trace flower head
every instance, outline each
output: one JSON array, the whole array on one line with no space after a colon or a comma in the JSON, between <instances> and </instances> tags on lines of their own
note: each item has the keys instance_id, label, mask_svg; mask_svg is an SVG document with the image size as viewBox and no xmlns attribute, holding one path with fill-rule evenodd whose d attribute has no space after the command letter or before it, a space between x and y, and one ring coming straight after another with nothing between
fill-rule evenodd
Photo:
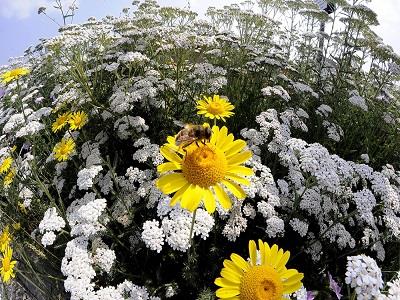
<instances>
[{"instance_id":1,"label":"flower head","mask_svg":"<svg viewBox=\"0 0 400 300\"><path fill-rule=\"evenodd\" d=\"M171 200L170 204L173 206L180 201L180 206L193 212L200 204L202 200L206 209L210 214L216 210L216 198L224 209L231 209L232 203L224 187L239 199L244 199L246 195L244 191L238 184L250 185L250 181L242 176L253 176L253 172L251 169L241 165L251 157L252 153L247 150L243 150L246 146L246 142L242 140L234 140L233 134L228 134L228 129L224 125L221 129L215 125L212 129L212 134L209 142L193 143L183 149L175 145L175 138L171 136L167 138L169 143L161 147L160 153L169 161L158 166L158 172L165 173L157 180L156 185L163 193L168 194L175 193Z\"/></svg>"},{"instance_id":2,"label":"flower head","mask_svg":"<svg viewBox=\"0 0 400 300\"><path fill-rule=\"evenodd\" d=\"M380 290L383 286L382 274L381 270L374 259L363 254L362 255L352 256L347 257L346 275L345 282L355 289L357 295L357 299L370 299L375 297L380 294Z\"/></svg>"},{"instance_id":3,"label":"flower head","mask_svg":"<svg viewBox=\"0 0 400 300\"><path fill-rule=\"evenodd\" d=\"M71 113L69 112L65 112L64 114L58 115L58 117L54 123L52 125L52 131L55 132L56 132L61 129L68 123L71 116Z\"/></svg>"},{"instance_id":4,"label":"flower head","mask_svg":"<svg viewBox=\"0 0 400 300\"><path fill-rule=\"evenodd\" d=\"M53 150L54 156L58 161L64 161L68 159L75 149L75 143L73 139L71 138L63 138L60 142L56 144Z\"/></svg>"},{"instance_id":5,"label":"flower head","mask_svg":"<svg viewBox=\"0 0 400 300\"><path fill-rule=\"evenodd\" d=\"M258 240L259 248L258 252L255 241L251 240L249 243L249 252L250 260L247 261L237 254L231 253L231 260L223 260L224 267L221 271L221 276L215 280L215 284L220 287L216 292L216 296L220 299L239 300L280 300L287 299L284 295L290 294L298 290L302 285L301 281L304 276L295 269L286 269L286 263L288 262L290 255L289 251L283 251L283 249L279 249L277 245L270 247L268 243Z\"/></svg>"},{"instance_id":6,"label":"flower head","mask_svg":"<svg viewBox=\"0 0 400 300\"><path fill-rule=\"evenodd\" d=\"M6 226L0 236L0 251L3 252L4 252L6 248L9 244L11 241L11 236L9 232L9 226Z\"/></svg>"},{"instance_id":7,"label":"flower head","mask_svg":"<svg viewBox=\"0 0 400 300\"><path fill-rule=\"evenodd\" d=\"M10 169L6 176L4 178L3 183L5 187L8 187L13 181L16 174L16 170L17 169L13 168L11 169Z\"/></svg>"},{"instance_id":8,"label":"flower head","mask_svg":"<svg viewBox=\"0 0 400 300\"><path fill-rule=\"evenodd\" d=\"M226 117L227 118L235 114L231 111L235 108L228 100L226 97L222 97L218 95L214 95L213 97L208 97L204 96L204 100L199 100L196 107L199 115L205 115L205 117L212 119L216 118L217 119L222 119L224 122Z\"/></svg>"},{"instance_id":9,"label":"flower head","mask_svg":"<svg viewBox=\"0 0 400 300\"><path fill-rule=\"evenodd\" d=\"M78 112L80 111L73 113L70 117L68 121L70 125L70 129L73 130L78 130L82 128L88 121L88 117L86 113L84 112Z\"/></svg>"},{"instance_id":10,"label":"flower head","mask_svg":"<svg viewBox=\"0 0 400 300\"><path fill-rule=\"evenodd\" d=\"M0 166L0 173L2 174L7 173L10 168L13 161L12 157L9 156L5 158L2 162Z\"/></svg>"},{"instance_id":11,"label":"flower head","mask_svg":"<svg viewBox=\"0 0 400 300\"><path fill-rule=\"evenodd\" d=\"M0 268L0 274L4 283L8 283L10 279L15 277L14 269L16 262L17 261L12 261L12 252L13 252L10 246L7 246L3 252L2 251L3 256L1 260L2 264Z\"/></svg>"},{"instance_id":12,"label":"flower head","mask_svg":"<svg viewBox=\"0 0 400 300\"><path fill-rule=\"evenodd\" d=\"M17 68L3 73L0 77L3 83L7 83L11 81L29 73L29 70L25 68Z\"/></svg>"}]
</instances>

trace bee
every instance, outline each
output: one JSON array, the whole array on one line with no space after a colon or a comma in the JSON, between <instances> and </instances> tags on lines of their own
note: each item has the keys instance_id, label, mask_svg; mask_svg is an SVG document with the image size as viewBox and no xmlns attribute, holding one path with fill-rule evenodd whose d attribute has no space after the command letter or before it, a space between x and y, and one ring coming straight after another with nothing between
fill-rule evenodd
<instances>
[{"instance_id":1,"label":"bee","mask_svg":"<svg viewBox=\"0 0 400 300\"><path fill-rule=\"evenodd\" d=\"M205 141L210 141L211 136L212 132L210 127L208 126L199 125L193 124L185 124L183 129L176 134L175 142L176 146L180 146L183 149L188 146L194 142L195 142L197 146L199 141L205 144Z\"/></svg>"}]
</instances>

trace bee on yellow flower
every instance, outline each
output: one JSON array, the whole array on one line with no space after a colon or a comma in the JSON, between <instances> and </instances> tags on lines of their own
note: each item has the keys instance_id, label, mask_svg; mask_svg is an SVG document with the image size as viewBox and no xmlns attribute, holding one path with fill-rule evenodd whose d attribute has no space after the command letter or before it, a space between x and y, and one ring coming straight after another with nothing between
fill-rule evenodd
<instances>
[{"instance_id":1,"label":"bee on yellow flower","mask_svg":"<svg viewBox=\"0 0 400 300\"><path fill-rule=\"evenodd\" d=\"M59 114L57 119L56 120L52 125L52 130L54 133L61 129L67 124L68 124L69 120L70 120L71 114L70 112L66 112L63 114Z\"/></svg>"},{"instance_id":2,"label":"bee on yellow flower","mask_svg":"<svg viewBox=\"0 0 400 300\"><path fill-rule=\"evenodd\" d=\"M75 149L76 144L72 138L63 138L60 142L56 144L53 150L54 156L58 161L64 161L68 159Z\"/></svg>"},{"instance_id":3,"label":"bee on yellow flower","mask_svg":"<svg viewBox=\"0 0 400 300\"><path fill-rule=\"evenodd\" d=\"M3 73L0 77L3 83L7 83L19 78L29 73L29 70L25 68L17 68Z\"/></svg>"},{"instance_id":4,"label":"bee on yellow flower","mask_svg":"<svg viewBox=\"0 0 400 300\"><path fill-rule=\"evenodd\" d=\"M11 236L9 232L9 226L6 226L0 236L0 251L3 252L4 252L6 248L9 244L11 241Z\"/></svg>"},{"instance_id":5,"label":"bee on yellow flower","mask_svg":"<svg viewBox=\"0 0 400 300\"><path fill-rule=\"evenodd\" d=\"M79 111L74 113L70 116L70 117L68 121L70 125L70 130L78 130L82 128L88 121L88 117L86 113L84 112Z\"/></svg>"},{"instance_id":6,"label":"bee on yellow flower","mask_svg":"<svg viewBox=\"0 0 400 300\"><path fill-rule=\"evenodd\" d=\"M7 246L3 252L2 251L3 256L1 260L2 266L1 264L0 270L0 274L4 283L9 283L10 279L15 277L14 268L17 262L12 260L12 253L13 251L10 246Z\"/></svg>"},{"instance_id":7,"label":"bee on yellow flower","mask_svg":"<svg viewBox=\"0 0 400 300\"><path fill-rule=\"evenodd\" d=\"M3 174L7 173L10 168L13 161L12 157L9 156L5 158L0 165L0 173Z\"/></svg>"}]
</instances>

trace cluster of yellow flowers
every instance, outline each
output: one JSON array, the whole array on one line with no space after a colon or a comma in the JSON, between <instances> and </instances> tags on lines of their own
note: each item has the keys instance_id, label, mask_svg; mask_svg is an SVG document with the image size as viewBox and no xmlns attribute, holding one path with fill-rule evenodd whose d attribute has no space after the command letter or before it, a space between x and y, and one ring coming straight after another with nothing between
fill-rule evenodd
<instances>
[{"instance_id":1,"label":"cluster of yellow flowers","mask_svg":"<svg viewBox=\"0 0 400 300\"><path fill-rule=\"evenodd\" d=\"M158 166L158 172L162 175L156 182L156 186L165 194L174 194L169 205L174 206L179 202L181 207L193 212L203 203L206 210L210 213L215 212L217 200L226 211L231 208L232 202L224 188L234 195L238 200L246 198L246 193L239 184L249 186L251 182L244 176L253 176L253 170L243 165L252 155L251 151L245 149L247 145L245 141L239 139L235 140L233 135L228 133L228 129L225 125L220 129L216 124L216 120L224 120L233 115L234 106L226 98L215 95L211 97L205 97L197 102L198 114L214 120L214 125L211 130L211 135L209 139L201 138L201 143L197 143L197 137L189 131L179 133L175 136L169 136L165 145L160 148L160 152L169 161ZM220 288L216 291L216 295L219 299L234 300L280 300L287 299L286 296L298 290L302 285L301 281L304 276L295 269L287 269L286 265L290 256L289 251L284 251L276 245L270 246L265 242L258 240L258 249L254 240L249 242L249 261L234 253L230 256L231 260L224 260L220 278L215 279L215 284ZM190 140L189 144L181 147L177 141L182 135L186 135L186 139Z\"/></svg>"},{"instance_id":2,"label":"cluster of yellow flowers","mask_svg":"<svg viewBox=\"0 0 400 300\"><path fill-rule=\"evenodd\" d=\"M88 121L88 115L84 112L79 111L74 113L68 112L59 115L55 121L52 125L52 131L55 133L63 128L69 123L69 130L71 131L76 130L80 130ZM76 146L75 142L71 136L67 138L63 138L60 142L55 145L53 150L54 156L58 161L64 161L68 159L74 151Z\"/></svg>"},{"instance_id":3,"label":"cluster of yellow flowers","mask_svg":"<svg viewBox=\"0 0 400 300\"><path fill-rule=\"evenodd\" d=\"M1 261L0 273L2 281L2 282L7 283L11 280L10 279L15 277L14 269L16 264L16 260L12 260L13 249L10 247L11 237L11 236L9 232L9 228L7 225L0 236L0 247L1 257L0 261Z\"/></svg>"}]
</instances>

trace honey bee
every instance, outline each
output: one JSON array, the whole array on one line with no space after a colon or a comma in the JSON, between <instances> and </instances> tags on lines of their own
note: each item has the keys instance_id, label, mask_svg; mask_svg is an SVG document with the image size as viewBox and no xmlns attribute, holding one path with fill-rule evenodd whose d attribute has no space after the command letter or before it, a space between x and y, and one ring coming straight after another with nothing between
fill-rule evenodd
<instances>
[{"instance_id":1,"label":"honey bee","mask_svg":"<svg viewBox=\"0 0 400 300\"><path fill-rule=\"evenodd\" d=\"M185 124L183 129L176 134L175 142L176 146L180 146L183 149L188 146L194 142L195 142L197 146L199 141L205 144L205 141L210 141L211 136L212 132L210 127L208 126L199 125L193 124Z\"/></svg>"}]
</instances>

